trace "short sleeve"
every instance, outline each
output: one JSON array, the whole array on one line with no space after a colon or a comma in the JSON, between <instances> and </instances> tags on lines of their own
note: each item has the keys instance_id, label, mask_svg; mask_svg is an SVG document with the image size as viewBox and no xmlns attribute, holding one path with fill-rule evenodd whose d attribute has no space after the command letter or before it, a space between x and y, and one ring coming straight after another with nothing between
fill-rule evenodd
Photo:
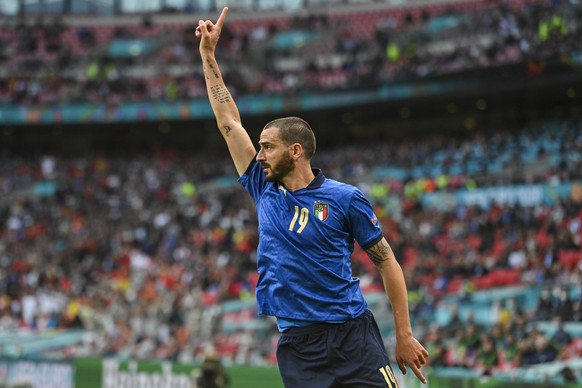
<instances>
[{"instance_id":1,"label":"short sleeve","mask_svg":"<svg viewBox=\"0 0 582 388\"><path fill-rule=\"evenodd\" d=\"M348 216L349 217L350 227L356 241L364 250L378 243L383 237L382 231L378 220L369 201L360 190L356 188L351 199Z\"/></svg>"},{"instance_id":2,"label":"short sleeve","mask_svg":"<svg viewBox=\"0 0 582 388\"><path fill-rule=\"evenodd\" d=\"M243 185L243 186L251 196L256 203L259 199L266 186L266 180L265 175L259 163L258 164L254 158L249 165L246 171L242 174L238 180L239 183Z\"/></svg>"}]
</instances>

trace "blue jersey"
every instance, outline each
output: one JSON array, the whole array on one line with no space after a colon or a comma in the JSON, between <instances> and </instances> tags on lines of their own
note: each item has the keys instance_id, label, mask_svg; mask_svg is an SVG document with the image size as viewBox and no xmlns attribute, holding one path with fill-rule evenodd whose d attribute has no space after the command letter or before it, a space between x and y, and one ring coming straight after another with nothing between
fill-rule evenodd
<instances>
[{"instance_id":1,"label":"blue jersey","mask_svg":"<svg viewBox=\"0 0 582 388\"><path fill-rule=\"evenodd\" d=\"M256 295L259 313L274 316L286 321L313 322L342 322L360 316L368 306L361 292L358 278L352 275L351 258L355 241L365 249L379 242L383 236L377 219L369 202L358 188L325 177L320 170L314 170L315 178L308 187L290 193L280 182L268 182L259 163L254 160L239 180L255 201L257 210L259 241L258 250L258 280Z\"/></svg>"}]
</instances>

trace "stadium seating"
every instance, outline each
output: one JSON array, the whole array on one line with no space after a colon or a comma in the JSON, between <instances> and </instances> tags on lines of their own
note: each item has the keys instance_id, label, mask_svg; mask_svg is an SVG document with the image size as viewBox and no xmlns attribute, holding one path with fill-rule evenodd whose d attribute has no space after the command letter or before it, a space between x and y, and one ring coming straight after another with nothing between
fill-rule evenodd
<instances>
[{"instance_id":1,"label":"stadium seating","mask_svg":"<svg viewBox=\"0 0 582 388\"><path fill-rule=\"evenodd\" d=\"M536 50L550 57L558 47L550 40L537 40L538 27L535 12L540 11L549 18L556 10L550 6L537 8L532 5L544 2L511 2L502 11L510 14L507 20L524 19L526 23L514 32L505 32L489 21L505 17L487 1L468 1L451 4L438 3L432 6L349 13L330 13L321 18L279 17L273 19L239 18L229 23L225 57L225 75L229 74L230 66L254 74L259 70L267 76L267 81L257 83L255 76L234 74L238 93L262 92L282 92L311 87L327 89L370 87L367 78L374 77L376 82L463 71L469 69L527 60L529 50ZM197 86L192 93L178 87L177 99L203 95L201 70L195 58L196 52L195 40L185 34L192 34L192 23L181 18L175 23L152 20L121 26L106 21L86 26L53 21L38 25L28 21L24 24L0 25L0 40L5 43L5 71L0 77L0 104L51 104L70 101L113 102L122 99L154 100L166 97L147 81L153 73L159 80L164 73L162 91L178 79ZM154 38L158 42L174 42L183 55L174 59L178 65L170 78L159 54L165 44L150 55L138 49L139 42L151 43ZM308 30L321 37L302 45L300 50L273 50L269 42L275 41L285 34L295 34ZM130 37L136 43L130 61L121 62L107 54L107 47L114 45L121 36ZM433 43L444 44L445 40L438 41L445 31L451 37L466 38L470 33L473 44L461 48L460 42L451 39L455 52L438 54L430 49ZM392 59L386 57L386 46L389 42L399 46L399 53ZM518 34L500 45L488 38L499 34ZM85 93L96 82L99 87L108 89L108 95ZM568 37L576 35L576 31L567 31L563 44L575 47L575 42ZM146 85L145 94L134 93L135 84ZM107 71L107 65L113 63L117 68L113 79ZM91 77L87 74L89 63L99 62ZM58 43L47 50L52 36L59 36ZM68 83L54 82L57 71ZM295 68L284 68L282 61L295 62ZM485 55L488 50L498 50L498 56ZM562 14L573 15L567 3ZM317 53L316 64L312 63L313 53ZM520 38L524 47L514 45ZM413 43L415 52L407 51Z\"/></svg>"},{"instance_id":2,"label":"stadium seating","mask_svg":"<svg viewBox=\"0 0 582 388\"><path fill-rule=\"evenodd\" d=\"M159 150L150 154L108 154L76 157L60 154L13 154L0 147L0 327L7 331L86 330L95 336L86 343L67 344L63 354L71 356L89 351L98 356L200 360L206 348L213 345L229 363L274 364L274 344L278 335L272 320L257 317L253 298L257 281L255 249L257 240L253 205L234 183L234 167L208 162L228 159L219 151L194 156L181 154L176 150ZM492 127L493 134L477 134L457 140L437 135L403 139L398 143L348 144L317 155L321 166L330 176L361 186L372 199L386 234L402 264L410 290L414 325L430 348L442 347L445 355L442 365L480 373L485 369L476 346L468 356L465 332L447 333L453 318L448 306L461 306L460 324L476 323L484 336L517 334L525 347L535 336L550 339L557 326L546 317L566 316L568 331L578 337L581 323L582 232L580 199L573 194L582 177L582 127L579 118L566 115L559 120L538 121L504 132ZM193 42L183 35L191 33L192 23L155 23L151 25L133 24L121 30L115 24L63 25L60 51L48 50L50 35L44 31L1 25L2 52L7 52L0 74L0 104L16 107L87 101L100 104L142 100L205 98L205 90ZM499 17L499 11L487 1L470 1L424 8L329 14L326 21L333 30L349 25L348 44L340 47L323 32L311 49L326 59L302 72L266 70L239 85L238 93L286 93L313 86L322 89L360 87L359 74L368 74L374 65L368 59L345 66L357 46L363 59L380 55L387 71L381 81L413 76L399 72L410 65L406 60L388 64L383 47L375 41L384 29L405 38L420 30L438 30L448 37L458 37L461 31L447 26L457 23L446 16L462 14L475 22L477 34L498 33L477 16ZM292 32L285 39L311 39L299 34L306 23L325 23L321 20L304 20L284 16L276 19L239 19L228 25L224 57L227 66L253 60L242 47L263 47L279 32ZM353 254L354 272L382 322L391 321L379 278L364 252L357 246ZM547 195L526 206L517 201L480 206L480 202L462 202L463 195L516 192L534 187ZM514 344L496 337L500 357L495 367L506 374L524 365ZM525 20L524 38L538 32L531 0L510 1L511 15ZM578 338L559 348L558 355L568 360L582 357ZM113 51L92 80L87 80L87 72L112 45L121 51ZM442 57L443 61L428 72L467 70L452 63L459 58ZM547 308L537 296L566 286L566 301L554 295ZM431 194L446 196L449 209L424 200ZM531 41L554 56L553 42ZM176 51L163 44L148 47L153 42L177 42ZM391 339L391 323L382 323L383 333ZM520 303L512 310L503 304L511 299ZM550 15L554 8L540 7L541 15ZM212 187L211 181L222 178L227 183ZM113 63L109 76L100 71ZM579 44L566 39L568 49ZM516 59L500 56L500 63ZM27 47L34 36L36 48ZM149 48L160 55L147 55Z\"/></svg>"}]
</instances>

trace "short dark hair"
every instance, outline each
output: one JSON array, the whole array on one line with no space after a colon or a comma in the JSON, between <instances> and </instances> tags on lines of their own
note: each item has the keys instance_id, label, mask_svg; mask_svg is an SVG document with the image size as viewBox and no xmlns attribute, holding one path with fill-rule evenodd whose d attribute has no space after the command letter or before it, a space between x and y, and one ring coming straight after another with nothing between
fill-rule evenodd
<instances>
[{"instance_id":1,"label":"short dark hair","mask_svg":"<svg viewBox=\"0 0 582 388\"><path fill-rule=\"evenodd\" d=\"M288 146L295 143L299 143L303 148L305 156L309 161L314 154L316 149L316 140L313 131L308 123L304 120L297 117L284 117L272 121L265 125L264 130L273 127L279 128L279 137L284 144Z\"/></svg>"}]
</instances>

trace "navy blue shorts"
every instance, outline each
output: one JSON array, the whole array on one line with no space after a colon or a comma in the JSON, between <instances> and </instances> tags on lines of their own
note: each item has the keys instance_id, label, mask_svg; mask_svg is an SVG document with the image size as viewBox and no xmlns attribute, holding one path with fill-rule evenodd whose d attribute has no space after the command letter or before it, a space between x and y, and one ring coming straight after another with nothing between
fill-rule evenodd
<instances>
[{"instance_id":1,"label":"navy blue shorts","mask_svg":"<svg viewBox=\"0 0 582 388\"><path fill-rule=\"evenodd\" d=\"M279 368L285 387L290 388L365 387L386 387L395 388L397 385L379 329L371 311L367 310L364 314L357 318L342 324L334 324L320 323L304 327L292 328L282 333L278 343L277 352L277 359Z\"/></svg>"}]
</instances>

